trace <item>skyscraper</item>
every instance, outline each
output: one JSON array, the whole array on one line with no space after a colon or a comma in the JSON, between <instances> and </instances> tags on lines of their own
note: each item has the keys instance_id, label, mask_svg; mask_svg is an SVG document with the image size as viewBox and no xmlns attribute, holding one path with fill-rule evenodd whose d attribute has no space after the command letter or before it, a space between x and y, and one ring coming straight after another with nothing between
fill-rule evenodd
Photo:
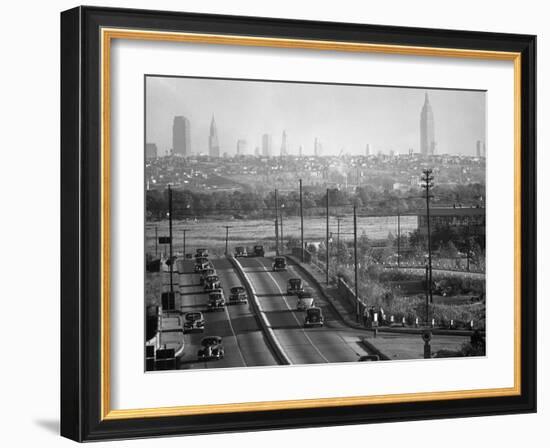
<instances>
[{"instance_id":1,"label":"skyscraper","mask_svg":"<svg viewBox=\"0 0 550 448\"><path fill-rule=\"evenodd\" d=\"M476 157L479 158L481 157L481 141L479 140L477 140L476 145Z\"/></svg>"},{"instance_id":2,"label":"skyscraper","mask_svg":"<svg viewBox=\"0 0 550 448\"><path fill-rule=\"evenodd\" d=\"M262 139L262 155L265 157L270 157L271 153L272 139L270 134L263 134Z\"/></svg>"},{"instance_id":3,"label":"skyscraper","mask_svg":"<svg viewBox=\"0 0 550 448\"><path fill-rule=\"evenodd\" d=\"M215 120L213 115L212 118L210 127L209 142L209 157L220 157L220 150L218 137L216 125Z\"/></svg>"},{"instance_id":4,"label":"skyscraper","mask_svg":"<svg viewBox=\"0 0 550 448\"><path fill-rule=\"evenodd\" d=\"M287 131L283 130L282 137L282 141L280 151L280 157L288 155L287 144L287 137L286 132Z\"/></svg>"},{"instance_id":5,"label":"skyscraper","mask_svg":"<svg viewBox=\"0 0 550 448\"><path fill-rule=\"evenodd\" d=\"M303 157L303 147L301 144L299 147L299 157Z\"/></svg>"},{"instance_id":6,"label":"skyscraper","mask_svg":"<svg viewBox=\"0 0 550 448\"><path fill-rule=\"evenodd\" d=\"M421 111L420 120L420 151L422 155L426 156L435 154L435 150L436 144L434 136L434 121L433 112L429 100L427 92L425 95L425 101Z\"/></svg>"},{"instance_id":7,"label":"skyscraper","mask_svg":"<svg viewBox=\"0 0 550 448\"><path fill-rule=\"evenodd\" d=\"M320 157L322 153L322 146L319 139L316 137L315 136L314 143L314 154L316 157Z\"/></svg>"},{"instance_id":8,"label":"skyscraper","mask_svg":"<svg viewBox=\"0 0 550 448\"><path fill-rule=\"evenodd\" d=\"M239 139L237 142L237 149L236 154L239 155L244 155L246 154L247 142L245 139Z\"/></svg>"},{"instance_id":9,"label":"skyscraper","mask_svg":"<svg viewBox=\"0 0 550 448\"><path fill-rule=\"evenodd\" d=\"M172 153L176 155L186 156L190 155L191 151L190 136L190 122L186 117L182 116L175 116L173 123L173 142Z\"/></svg>"},{"instance_id":10,"label":"skyscraper","mask_svg":"<svg viewBox=\"0 0 550 448\"><path fill-rule=\"evenodd\" d=\"M368 157L370 156L370 144L367 144L366 147L365 152L365 156Z\"/></svg>"}]
</instances>

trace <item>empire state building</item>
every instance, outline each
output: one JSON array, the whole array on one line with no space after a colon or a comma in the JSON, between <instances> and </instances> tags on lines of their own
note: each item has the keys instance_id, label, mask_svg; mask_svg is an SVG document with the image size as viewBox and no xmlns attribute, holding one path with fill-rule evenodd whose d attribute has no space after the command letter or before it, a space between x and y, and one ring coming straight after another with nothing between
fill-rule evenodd
<instances>
[{"instance_id":1,"label":"empire state building","mask_svg":"<svg viewBox=\"0 0 550 448\"><path fill-rule=\"evenodd\" d=\"M425 97L425 101L421 111L420 120L420 151L422 155L426 156L435 154L436 144L434 136L434 120L432 108L429 102L428 94L426 92Z\"/></svg>"}]
</instances>

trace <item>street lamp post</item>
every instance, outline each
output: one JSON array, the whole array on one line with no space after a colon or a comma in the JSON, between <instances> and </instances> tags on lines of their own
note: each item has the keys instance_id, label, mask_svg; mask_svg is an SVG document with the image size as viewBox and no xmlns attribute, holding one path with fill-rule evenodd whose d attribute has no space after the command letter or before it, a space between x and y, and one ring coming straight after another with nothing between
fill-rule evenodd
<instances>
[{"instance_id":1,"label":"street lamp post","mask_svg":"<svg viewBox=\"0 0 550 448\"><path fill-rule=\"evenodd\" d=\"M185 260L186 252L186 232L189 230L187 229L183 229L183 257Z\"/></svg>"}]
</instances>

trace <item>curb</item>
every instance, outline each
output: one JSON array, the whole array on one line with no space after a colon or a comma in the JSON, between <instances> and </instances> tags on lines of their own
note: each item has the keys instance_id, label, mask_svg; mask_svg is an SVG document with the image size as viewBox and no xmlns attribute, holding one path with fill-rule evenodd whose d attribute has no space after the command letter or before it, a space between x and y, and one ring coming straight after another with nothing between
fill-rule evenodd
<instances>
[{"instance_id":1,"label":"curb","mask_svg":"<svg viewBox=\"0 0 550 448\"><path fill-rule=\"evenodd\" d=\"M237 272L245 287L251 300L250 301L256 312L259 317L260 326L273 350L275 356L282 365L290 365L292 364L277 339L260 305L255 291L253 286L241 265L233 256L229 256L228 259Z\"/></svg>"},{"instance_id":2,"label":"curb","mask_svg":"<svg viewBox=\"0 0 550 448\"><path fill-rule=\"evenodd\" d=\"M387 361L391 360L389 357L382 352L370 342L368 341L364 338L363 339L362 337L361 342L367 349L370 352L379 356L380 360Z\"/></svg>"}]
</instances>

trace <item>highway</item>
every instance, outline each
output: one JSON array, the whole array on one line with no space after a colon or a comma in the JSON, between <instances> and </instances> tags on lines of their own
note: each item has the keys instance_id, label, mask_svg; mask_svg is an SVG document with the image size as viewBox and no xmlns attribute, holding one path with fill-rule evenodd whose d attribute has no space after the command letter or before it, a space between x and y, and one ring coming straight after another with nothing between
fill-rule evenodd
<instances>
[{"instance_id":1,"label":"highway","mask_svg":"<svg viewBox=\"0 0 550 448\"><path fill-rule=\"evenodd\" d=\"M208 295L200 284L200 275L193 272L194 261L186 260L182 263L177 263L180 271L174 274L179 288L179 307L182 312L201 311L205 318L205 333L185 333L185 344L184 355L180 358L179 369L197 369L208 368L265 366L278 364L258 323L257 317L253 311L250 304L227 305L223 311L207 311ZM225 357L219 360L199 361L197 357L201 339L206 336L222 336L225 350ZM229 296L229 291L231 287L242 283L227 259L212 259L227 300ZM170 280L167 274L165 282Z\"/></svg>"},{"instance_id":2,"label":"highway","mask_svg":"<svg viewBox=\"0 0 550 448\"><path fill-rule=\"evenodd\" d=\"M256 258L238 258L255 289L261 309L265 312L266 317L284 351L293 364L302 364L325 363L357 361L360 356L368 354L366 350L360 342L360 337L365 336L366 332L349 328L340 321L330 304L323 299L314 285L310 284L304 279L305 286L312 288L315 292L315 303L322 309L325 321L324 327L307 329L303 327L305 312L296 310L297 296L286 296L287 280L293 277L300 277L291 264L287 271L273 272L271 268L272 259L261 257Z\"/></svg>"}]
</instances>

